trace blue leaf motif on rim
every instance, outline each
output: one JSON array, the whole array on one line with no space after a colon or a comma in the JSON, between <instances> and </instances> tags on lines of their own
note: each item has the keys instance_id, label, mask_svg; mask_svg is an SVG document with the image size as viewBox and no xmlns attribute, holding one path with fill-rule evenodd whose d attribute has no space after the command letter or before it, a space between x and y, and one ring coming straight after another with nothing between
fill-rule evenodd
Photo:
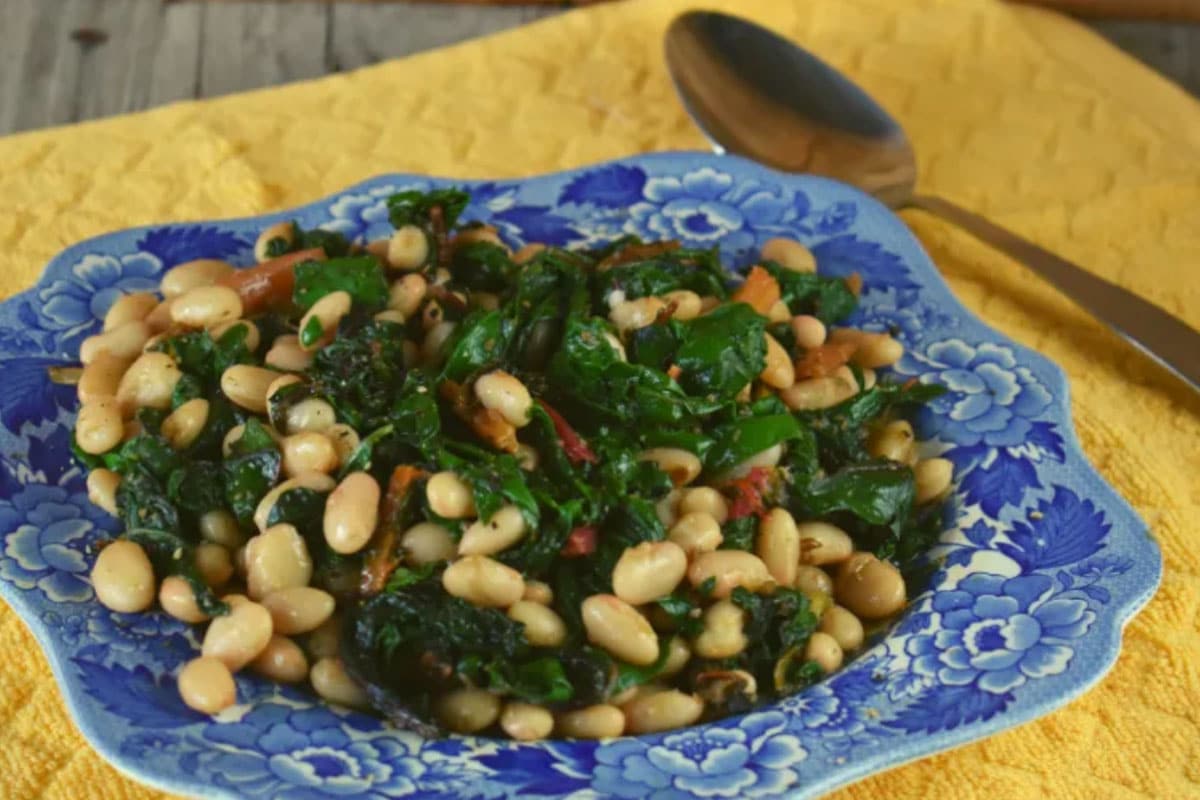
<instances>
[{"instance_id":1,"label":"blue leaf motif on rim","mask_svg":"<svg viewBox=\"0 0 1200 800\"><path fill-rule=\"evenodd\" d=\"M1085 634L1097 616L1082 599L1054 595L1054 581L1046 575L1029 575L1012 578L986 573L973 573L962 580L956 589L937 592L933 598L933 609L940 614L941 628L932 633L914 636L905 643L906 653L913 658L913 671L949 686L973 686L991 694L1006 694L1029 680L1063 673L1074 654L1068 642Z\"/></svg>"},{"instance_id":2,"label":"blue leaf motif on rim","mask_svg":"<svg viewBox=\"0 0 1200 800\"><path fill-rule=\"evenodd\" d=\"M195 226L168 226L148 232L137 244L137 248L155 257L168 269L183 262L200 258L223 259L233 258L251 249L253 244L251 240L234 232L214 226L199 225Z\"/></svg>"},{"instance_id":3,"label":"blue leaf motif on rim","mask_svg":"<svg viewBox=\"0 0 1200 800\"><path fill-rule=\"evenodd\" d=\"M147 252L140 251L120 257L96 254L86 254L70 268L70 277L57 279L37 291L39 326L47 330L58 332L65 341L76 340L101 322L111 305L122 295L136 292L157 290L164 264L156 256Z\"/></svg>"},{"instance_id":4,"label":"blue leaf motif on rim","mask_svg":"<svg viewBox=\"0 0 1200 800\"><path fill-rule=\"evenodd\" d=\"M687 793L700 797L757 797L777 794L798 780L795 768L807 755L798 738L786 732L786 717L778 712L749 714L734 727L696 727L665 735L660 741L626 738L601 745L596 751L596 765L591 788L602 795L631 800L667 800Z\"/></svg>"}]
</instances>

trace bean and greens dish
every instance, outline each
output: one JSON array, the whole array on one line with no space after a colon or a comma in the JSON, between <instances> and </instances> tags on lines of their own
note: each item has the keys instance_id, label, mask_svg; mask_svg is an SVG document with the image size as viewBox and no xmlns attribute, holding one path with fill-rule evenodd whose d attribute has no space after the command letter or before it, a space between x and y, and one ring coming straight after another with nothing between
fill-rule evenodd
<instances>
[{"instance_id":1,"label":"bean and greens dish","mask_svg":"<svg viewBox=\"0 0 1200 800\"><path fill-rule=\"evenodd\" d=\"M75 443L93 502L119 518L125 531L99 549L91 575L99 601L118 612L162 611L204 628L201 651L177 676L180 695L195 710L215 714L237 702L233 674L245 669L284 683L305 683L329 702L376 712L420 734L501 732L515 739L594 738L659 731L739 712L796 691L834 671L923 587L952 472L946 459L920 459L907 413L940 390L878 374L904 353L892 335L839 325L855 308L861 281L819 275L812 254L795 240L773 239L743 274L727 273L715 251L625 238L586 252L527 244L514 252L486 225L459 222L468 194L451 189L390 197L391 237L359 246L337 233L281 223L261 232L248 270L210 259L179 264L164 276L160 292L122 296L81 351Z\"/></svg>"}]
</instances>

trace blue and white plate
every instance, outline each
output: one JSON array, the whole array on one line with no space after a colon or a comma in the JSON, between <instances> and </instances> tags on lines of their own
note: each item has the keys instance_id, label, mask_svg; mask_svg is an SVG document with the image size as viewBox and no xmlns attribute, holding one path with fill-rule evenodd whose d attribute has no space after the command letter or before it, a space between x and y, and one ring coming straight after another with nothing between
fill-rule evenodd
<instances>
[{"instance_id":1,"label":"blue and white plate","mask_svg":"<svg viewBox=\"0 0 1200 800\"><path fill-rule=\"evenodd\" d=\"M883 206L848 186L813 177L784 175L736 158L682 153L645 155L553 175L491 182L454 181L411 175L381 176L299 209L247 219L155 226L112 233L72 246L52 260L36 287L0 305L0 547L0 592L32 629L48 658L76 722L93 746L120 769L143 782L184 795L230 798L556 797L713 798L815 797L854 779L1021 724L1061 706L1093 685L1117 658L1123 624L1149 599L1161 577L1161 554L1140 519L1085 461L1071 428L1066 380L1058 367L979 322L956 301L907 227ZM126 615L109 612L94 599L85 547L115 527L86 497L83 475L68 453L75 390L48 382L47 366L74 363L81 340L99 327L106 310L121 293L155 288L164 269L203 256L248 265L256 232L279 219L337 230L362 242L388 234L385 197L400 189L465 185L473 194L466 218L493 223L511 246L533 240L568 247L594 245L625 233L721 248L734 263L746 263L767 238L785 234L811 246L823 274L860 273L866 281L858 325L896 331L908 350L896 372L950 388L919 420L927 451L952 459L957 469L952 514L940 543L946 565L891 632L831 679L755 713L664 734L606 741L532 743L465 737L429 741L390 729L374 718L330 708L303 692L247 675L238 677L239 705L210 720L180 703L172 676L197 647L190 628L160 613Z\"/></svg>"}]
</instances>

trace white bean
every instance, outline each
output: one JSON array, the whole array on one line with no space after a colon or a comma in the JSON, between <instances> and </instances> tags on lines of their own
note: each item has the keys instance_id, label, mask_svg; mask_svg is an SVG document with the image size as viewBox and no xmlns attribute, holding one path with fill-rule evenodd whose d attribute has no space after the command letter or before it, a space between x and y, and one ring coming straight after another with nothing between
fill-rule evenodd
<instances>
[{"instance_id":1,"label":"white bean","mask_svg":"<svg viewBox=\"0 0 1200 800\"><path fill-rule=\"evenodd\" d=\"M729 479L735 479L744 477L749 474L751 470L762 467L771 468L778 464L782 456L782 443L774 445L751 456L728 470L725 477Z\"/></svg>"},{"instance_id":2,"label":"white bean","mask_svg":"<svg viewBox=\"0 0 1200 800\"><path fill-rule=\"evenodd\" d=\"M90 575L97 598L105 607L117 612L130 613L146 610L154 601L156 586L153 568L144 550L136 542L120 539L110 543L100 551Z\"/></svg>"},{"instance_id":3,"label":"white bean","mask_svg":"<svg viewBox=\"0 0 1200 800\"><path fill-rule=\"evenodd\" d=\"M272 618L274 631L279 634L292 635L307 633L314 630L331 617L335 609L335 599L327 592L310 586L291 586L270 592L262 598L261 603L268 611Z\"/></svg>"},{"instance_id":4,"label":"white bean","mask_svg":"<svg viewBox=\"0 0 1200 800\"><path fill-rule=\"evenodd\" d=\"M267 390L280 375L277 371L243 364L238 364L226 368L221 377L220 382L222 391L233 403L254 413L263 414L267 413Z\"/></svg>"},{"instance_id":5,"label":"white bean","mask_svg":"<svg viewBox=\"0 0 1200 800\"><path fill-rule=\"evenodd\" d=\"M687 556L683 548L671 541L643 542L625 550L617 561L612 574L613 591L618 598L632 605L642 605L669 595L682 580L687 569Z\"/></svg>"},{"instance_id":6,"label":"white bean","mask_svg":"<svg viewBox=\"0 0 1200 800\"><path fill-rule=\"evenodd\" d=\"M859 387L839 374L802 380L779 392L780 397L788 407L794 410L817 410L831 407L848 399L857 393Z\"/></svg>"},{"instance_id":7,"label":"white bean","mask_svg":"<svg viewBox=\"0 0 1200 800\"><path fill-rule=\"evenodd\" d=\"M651 664L659 657L659 647L657 637L649 622L632 606L614 595L598 594L586 598L581 605L581 616L589 641L620 659L634 665L643 666Z\"/></svg>"},{"instance_id":8,"label":"white bean","mask_svg":"<svg viewBox=\"0 0 1200 800\"><path fill-rule=\"evenodd\" d=\"M606 704L600 704L562 713L556 719L556 730L560 736L570 739L604 739L620 736L625 728L625 716L619 707Z\"/></svg>"},{"instance_id":9,"label":"white bean","mask_svg":"<svg viewBox=\"0 0 1200 800\"><path fill-rule=\"evenodd\" d=\"M467 526L458 545L458 555L493 555L509 548L521 540L527 534L528 526L519 508L510 504L499 508L488 521L478 520Z\"/></svg>"},{"instance_id":10,"label":"white bean","mask_svg":"<svg viewBox=\"0 0 1200 800\"><path fill-rule=\"evenodd\" d=\"M472 488L454 473L449 471L441 471L430 477L426 486L426 498L430 508L435 514L446 519L463 519L476 514Z\"/></svg>"},{"instance_id":11,"label":"white bean","mask_svg":"<svg viewBox=\"0 0 1200 800\"><path fill-rule=\"evenodd\" d=\"M107 332L130 322L143 320L159 302L156 296L148 292L140 292L120 296L110 307L104 317L103 330Z\"/></svg>"},{"instance_id":12,"label":"white bean","mask_svg":"<svg viewBox=\"0 0 1200 800\"><path fill-rule=\"evenodd\" d=\"M288 408L285 417L285 429L287 433L292 434L304 431L323 432L329 429L336 421L336 412L328 402L319 398L311 397L300 401Z\"/></svg>"},{"instance_id":13,"label":"white bean","mask_svg":"<svg viewBox=\"0 0 1200 800\"><path fill-rule=\"evenodd\" d=\"M455 557L458 546L447 529L437 523L423 522L408 528L401 536L401 547L405 555L406 563L417 566L449 560Z\"/></svg>"},{"instance_id":14,"label":"white bean","mask_svg":"<svg viewBox=\"0 0 1200 800\"><path fill-rule=\"evenodd\" d=\"M795 381L795 372L793 363L787 352L777 340L767 332L764 336L766 346L764 367L759 376L764 383L774 388L783 389L790 387Z\"/></svg>"},{"instance_id":15,"label":"white bean","mask_svg":"<svg viewBox=\"0 0 1200 800\"><path fill-rule=\"evenodd\" d=\"M450 565L443 574L442 583L447 593L466 600L476 606L505 608L520 600L524 592L524 580L519 572L486 556L472 555L461 558Z\"/></svg>"},{"instance_id":16,"label":"white bean","mask_svg":"<svg viewBox=\"0 0 1200 800\"><path fill-rule=\"evenodd\" d=\"M512 375L502 370L494 370L478 378L474 385L474 393L484 407L495 410L510 423L516 427L523 427L529 423L532 400L528 390L522 382Z\"/></svg>"},{"instance_id":17,"label":"white bean","mask_svg":"<svg viewBox=\"0 0 1200 800\"><path fill-rule=\"evenodd\" d=\"M404 225L395 231L388 242L387 259L390 268L409 271L419 269L425 263L428 258L430 250L428 238L422 229L414 225Z\"/></svg>"},{"instance_id":18,"label":"white bean","mask_svg":"<svg viewBox=\"0 0 1200 800\"><path fill-rule=\"evenodd\" d=\"M774 302L769 308L767 314L768 322L772 324L783 323L789 321L791 314L790 309L785 300L781 299Z\"/></svg>"},{"instance_id":19,"label":"white bean","mask_svg":"<svg viewBox=\"0 0 1200 800\"><path fill-rule=\"evenodd\" d=\"M254 247L255 260L262 263L272 257L267 249L274 240L281 239L288 248L294 243L296 232L295 224L283 220L264 229L257 238Z\"/></svg>"},{"instance_id":20,"label":"white bean","mask_svg":"<svg viewBox=\"0 0 1200 800\"><path fill-rule=\"evenodd\" d=\"M143 321L132 321L119 326L110 331L88 337L80 345L80 361L87 366L102 352L106 352L119 359L133 360L140 352L151 335L150 327Z\"/></svg>"},{"instance_id":21,"label":"white bean","mask_svg":"<svg viewBox=\"0 0 1200 800\"><path fill-rule=\"evenodd\" d=\"M218 659L232 672L238 672L263 651L269 642L272 634L272 622L268 611L257 603L244 600L231 603L229 613L215 618L211 621L204 637L201 651L203 656Z\"/></svg>"},{"instance_id":22,"label":"white bean","mask_svg":"<svg viewBox=\"0 0 1200 800\"><path fill-rule=\"evenodd\" d=\"M863 624L849 609L834 605L826 609L821 617L818 630L831 636L836 640L842 651L853 651L861 647L865 636Z\"/></svg>"},{"instance_id":23,"label":"white bean","mask_svg":"<svg viewBox=\"0 0 1200 800\"><path fill-rule=\"evenodd\" d=\"M853 541L847 533L838 527L829 523L818 521L810 521L797 524L800 540L800 563L818 566L840 563L850 557L853 550Z\"/></svg>"},{"instance_id":24,"label":"white bean","mask_svg":"<svg viewBox=\"0 0 1200 800\"><path fill-rule=\"evenodd\" d=\"M204 328L240 318L243 312L242 298L237 291L227 286L206 286L192 289L174 300L170 307L171 319L176 324L192 328Z\"/></svg>"},{"instance_id":25,"label":"white bean","mask_svg":"<svg viewBox=\"0 0 1200 800\"><path fill-rule=\"evenodd\" d=\"M691 658L692 651L682 636L675 635L671 638L668 644L669 653L660 675L661 679L671 677L681 672Z\"/></svg>"},{"instance_id":26,"label":"white bean","mask_svg":"<svg viewBox=\"0 0 1200 800\"><path fill-rule=\"evenodd\" d=\"M723 535L719 524L712 514L702 511L695 511L684 514L669 530L668 538L683 549L689 560L700 554L715 551L723 541Z\"/></svg>"},{"instance_id":27,"label":"white bean","mask_svg":"<svg viewBox=\"0 0 1200 800\"><path fill-rule=\"evenodd\" d=\"M943 458L932 458L919 461L914 468L914 474L916 490L916 503L919 505L940 499L948 493L953 475L953 463Z\"/></svg>"},{"instance_id":28,"label":"white bean","mask_svg":"<svg viewBox=\"0 0 1200 800\"><path fill-rule=\"evenodd\" d=\"M349 313L352 305L352 297L348 292L339 290L325 295L315 302L301 320L299 327L299 345L305 352L313 352L327 345L335 338L340 320Z\"/></svg>"},{"instance_id":29,"label":"white bean","mask_svg":"<svg viewBox=\"0 0 1200 800\"><path fill-rule=\"evenodd\" d=\"M663 295L662 300L669 304L674 303L675 307L672 314L673 318L682 321L689 321L701 315L702 304L700 296L691 290L674 290Z\"/></svg>"},{"instance_id":30,"label":"white bean","mask_svg":"<svg viewBox=\"0 0 1200 800\"><path fill-rule=\"evenodd\" d=\"M440 722L451 731L464 734L471 734L479 732L493 724L500 714L501 702L500 698L482 689L466 687L452 690L436 700L434 706L435 714Z\"/></svg>"},{"instance_id":31,"label":"white bean","mask_svg":"<svg viewBox=\"0 0 1200 800\"><path fill-rule=\"evenodd\" d=\"M660 312L667 308L664 302L655 297L645 297L637 299L620 302L609 311L609 318L620 332L624 333L645 327L653 323Z\"/></svg>"},{"instance_id":32,"label":"white bean","mask_svg":"<svg viewBox=\"0 0 1200 800\"><path fill-rule=\"evenodd\" d=\"M336 613L306 636L306 649L311 659L316 660L323 658L334 658L339 656L342 631L342 619Z\"/></svg>"},{"instance_id":33,"label":"white bean","mask_svg":"<svg viewBox=\"0 0 1200 800\"><path fill-rule=\"evenodd\" d=\"M814 273L817 267L815 258L809 249L799 242L790 238L776 237L765 242L761 251L761 259L767 261L774 261L790 271L808 273Z\"/></svg>"},{"instance_id":34,"label":"white bean","mask_svg":"<svg viewBox=\"0 0 1200 800\"><path fill-rule=\"evenodd\" d=\"M225 334L237 327L245 328L245 334L242 342L251 353L256 352L261 342L261 335L257 325L247 319L236 319L220 323L209 328L210 337L215 341L219 341Z\"/></svg>"},{"instance_id":35,"label":"white bean","mask_svg":"<svg viewBox=\"0 0 1200 800\"><path fill-rule=\"evenodd\" d=\"M552 606L554 598L554 593L551 587L547 584L541 581L533 580L527 580L525 591L522 596L522 600L531 602L546 606Z\"/></svg>"},{"instance_id":36,"label":"white bean","mask_svg":"<svg viewBox=\"0 0 1200 800\"><path fill-rule=\"evenodd\" d=\"M851 361L860 367L875 368L890 366L900 360L904 352L904 346L888 334L865 331L849 328L835 328L828 333L828 341L835 343L848 343L854 345L855 349L851 356Z\"/></svg>"},{"instance_id":37,"label":"white bean","mask_svg":"<svg viewBox=\"0 0 1200 800\"><path fill-rule=\"evenodd\" d=\"M116 499L116 494L121 481L120 475L110 470L103 468L95 468L89 472L86 481L87 492L89 501L114 516L118 516L119 512Z\"/></svg>"},{"instance_id":38,"label":"white bean","mask_svg":"<svg viewBox=\"0 0 1200 800\"><path fill-rule=\"evenodd\" d=\"M505 705L500 717L500 727L510 738L520 741L534 741L546 738L553 731L554 721L553 715L546 709L532 704L519 702L510 702Z\"/></svg>"},{"instance_id":39,"label":"white bean","mask_svg":"<svg viewBox=\"0 0 1200 800\"><path fill-rule=\"evenodd\" d=\"M693 481L700 474L702 467L700 460L696 455L684 449L671 447L659 447L645 450L637 457L642 461L651 461L657 464L661 470L670 477L675 486L683 486Z\"/></svg>"},{"instance_id":40,"label":"white bean","mask_svg":"<svg viewBox=\"0 0 1200 800\"><path fill-rule=\"evenodd\" d=\"M628 732L634 734L653 733L691 725L698 721L703 712L704 704L700 698L674 689L636 697L624 707Z\"/></svg>"},{"instance_id":41,"label":"white bean","mask_svg":"<svg viewBox=\"0 0 1200 800\"><path fill-rule=\"evenodd\" d=\"M655 502L655 510L656 516L664 527L668 529L676 523L679 517L679 513L677 509L682 494L682 490L673 488L664 496Z\"/></svg>"},{"instance_id":42,"label":"white bean","mask_svg":"<svg viewBox=\"0 0 1200 800\"><path fill-rule=\"evenodd\" d=\"M873 456L911 465L915 459L915 434L910 423L904 420L895 420L888 423L876 431L868 438L867 447L869 453Z\"/></svg>"},{"instance_id":43,"label":"white bean","mask_svg":"<svg viewBox=\"0 0 1200 800\"><path fill-rule=\"evenodd\" d=\"M159 603L165 612L171 616L182 621L193 624L204 622L208 620L209 616L199 608L194 590L189 582L181 577L172 575L164 578L159 589Z\"/></svg>"},{"instance_id":44,"label":"white bean","mask_svg":"<svg viewBox=\"0 0 1200 800\"><path fill-rule=\"evenodd\" d=\"M782 586L790 586L794 584L801 551L800 536L792 515L785 509L777 507L771 510L760 522L756 547L756 551L777 583Z\"/></svg>"},{"instance_id":45,"label":"white bean","mask_svg":"<svg viewBox=\"0 0 1200 800\"><path fill-rule=\"evenodd\" d=\"M177 681L180 696L186 705L195 710L207 714L215 714L233 705L236 701L236 686L231 672L227 666L218 659L206 657L198 657L188 662L181 671Z\"/></svg>"},{"instance_id":46,"label":"white bean","mask_svg":"<svg viewBox=\"0 0 1200 800\"><path fill-rule=\"evenodd\" d=\"M208 420L209 412L209 401L203 398L195 398L182 404L163 420L160 430L173 449L182 450L191 446L199 436Z\"/></svg>"},{"instance_id":47,"label":"white bean","mask_svg":"<svg viewBox=\"0 0 1200 800\"><path fill-rule=\"evenodd\" d=\"M727 598L736 587L743 587L752 593L772 589L775 584L766 566L760 558L750 553L737 550L718 550L697 555L689 568L688 577L693 587L698 587L710 578L714 579L715 583L711 596L717 599Z\"/></svg>"},{"instance_id":48,"label":"white bean","mask_svg":"<svg viewBox=\"0 0 1200 800\"><path fill-rule=\"evenodd\" d=\"M730 600L724 599L718 601L705 610L703 617L704 629L694 640L692 646L693 651L702 658L715 659L731 658L742 652L748 644L744 631L744 611Z\"/></svg>"},{"instance_id":49,"label":"white bean","mask_svg":"<svg viewBox=\"0 0 1200 800\"><path fill-rule=\"evenodd\" d=\"M275 633L270 639L264 650L248 665L251 670L274 681L284 683L297 683L302 681L308 676L309 670L308 660L300 647L293 640Z\"/></svg>"},{"instance_id":50,"label":"white bean","mask_svg":"<svg viewBox=\"0 0 1200 800\"><path fill-rule=\"evenodd\" d=\"M216 589L222 586L232 577L234 570L229 550L222 546L211 542L203 542L196 546L194 557L196 567L205 583L211 588Z\"/></svg>"},{"instance_id":51,"label":"white bean","mask_svg":"<svg viewBox=\"0 0 1200 800\"><path fill-rule=\"evenodd\" d=\"M877 558L872 553L856 552L840 566L834 585L837 601L860 619L874 620L887 618L901 610L906 603L906 587L903 577L894 566Z\"/></svg>"},{"instance_id":52,"label":"white bean","mask_svg":"<svg viewBox=\"0 0 1200 800\"><path fill-rule=\"evenodd\" d=\"M507 614L511 619L524 624L524 636L529 643L536 647L557 647L566 640L566 627L563 621L555 611L547 606L527 600L519 600L508 607Z\"/></svg>"},{"instance_id":53,"label":"white bean","mask_svg":"<svg viewBox=\"0 0 1200 800\"><path fill-rule=\"evenodd\" d=\"M337 454L339 465L346 463L360 445L360 439L357 432L351 427L344 423L335 423L323 431L324 435L331 440Z\"/></svg>"},{"instance_id":54,"label":"white bean","mask_svg":"<svg viewBox=\"0 0 1200 800\"><path fill-rule=\"evenodd\" d=\"M410 318L417 312L425 298L428 288L427 280L419 273L410 273L393 282L390 288L388 306L391 309L399 311L406 319Z\"/></svg>"},{"instance_id":55,"label":"white bean","mask_svg":"<svg viewBox=\"0 0 1200 800\"><path fill-rule=\"evenodd\" d=\"M457 328L456 322L443 321L433 326L426 335L420 349L421 356L423 363L429 366L439 366L445 357L444 347Z\"/></svg>"},{"instance_id":56,"label":"white bean","mask_svg":"<svg viewBox=\"0 0 1200 800\"><path fill-rule=\"evenodd\" d=\"M264 357L264 362L267 366L281 371L292 372L300 372L308 368L312 362L312 354L305 351L300 347L298 336L289 334L277 337Z\"/></svg>"},{"instance_id":57,"label":"white bean","mask_svg":"<svg viewBox=\"0 0 1200 800\"><path fill-rule=\"evenodd\" d=\"M833 591L832 579L829 574L819 567L802 563L797 566L797 573L793 586L807 595L811 598L818 595L831 595Z\"/></svg>"},{"instance_id":58,"label":"white bean","mask_svg":"<svg viewBox=\"0 0 1200 800\"><path fill-rule=\"evenodd\" d=\"M246 547L247 579L247 592L251 598L257 600L282 589L306 586L312 578L313 565L306 543L294 526L285 523L272 526L248 541Z\"/></svg>"},{"instance_id":59,"label":"white bean","mask_svg":"<svg viewBox=\"0 0 1200 800\"><path fill-rule=\"evenodd\" d=\"M265 531L268 526L268 520L276 502L285 493L296 488L303 488L322 493L327 493L333 490L336 484L332 478L322 473L304 473L288 479L279 484L266 493L257 506L253 516L256 527L261 531Z\"/></svg>"},{"instance_id":60,"label":"white bean","mask_svg":"<svg viewBox=\"0 0 1200 800\"><path fill-rule=\"evenodd\" d=\"M344 664L340 658L322 658L312 665L309 676L313 688L319 696L330 702L351 708L365 709L370 707L370 699L365 690L347 673Z\"/></svg>"},{"instance_id":61,"label":"white bean","mask_svg":"<svg viewBox=\"0 0 1200 800\"><path fill-rule=\"evenodd\" d=\"M159 352L148 352L140 355L129 367L122 377L117 390L116 398L125 414L133 414L138 408L147 407L162 410L170 408L174 390L182 374L174 360L167 354Z\"/></svg>"},{"instance_id":62,"label":"white bean","mask_svg":"<svg viewBox=\"0 0 1200 800\"><path fill-rule=\"evenodd\" d=\"M122 416L115 398L100 398L81 406L76 423L75 438L78 445L84 452L92 454L101 454L111 449L121 442L124 431Z\"/></svg>"},{"instance_id":63,"label":"white bean","mask_svg":"<svg viewBox=\"0 0 1200 800\"><path fill-rule=\"evenodd\" d=\"M360 471L347 475L329 496L325 506L323 525L325 540L335 552L345 555L357 553L369 542L377 523L381 490L377 481L368 473Z\"/></svg>"},{"instance_id":64,"label":"white bean","mask_svg":"<svg viewBox=\"0 0 1200 800\"><path fill-rule=\"evenodd\" d=\"M835 671L841 666L844 656L841 648L834 637L824 632L815 632L811 636L804 650L804 659L810 661L815 661L827 674Z\"/></svg>"},{"instance_id":65,"label":"white bean","mask_svg":"<svg viewBox=\"0 0 1200 800\"><path fill-rule=\"evenodd\" d=\"M682 516L693 512L703 512L712 516L718 524L722 524L728 519L728 504L726 499L717 489L710 487L694 487L684 491L679 501L678 510Z\"/></svg>"},{"instance_id":66,"label":"white bean","mask_svg":"<svg viewBox=\"0 0 1200 800\"><path fill-rule=\"evenodd\" d=\"M827 329L823 322L816 317L809 315L799 315L792 318L791 327L797 346L806 350L816 349L825 343L827 335Z\"/></svg>"},{"instance_id":67,"label":"white bean","mask_svg":"<svg viewBox=\"0 0 1200 800\"><path fill-rule=\"evenodd\" d=\"M242 533L235 518L230 512L223 509L216 509L203 513L198 520L198 526L202 540L221 545L232 551L245 544L245 538Z\"/></svg>"},{"instance_id":68,"label":"white bean","mask_svg":"<svg viewBox=\"0 0 1200 800\"><path fill-rule=\"evenodd\" d=\"M160 284L160 290L167 299L179 296L194 288L213 285L220 279L233 273L236 269L226 262L213 259L200 259L179 264L165 273Z\"/></svg>"},{"instance_id":69,"label":"white bean","mask_svg":"<svg viewBox=\"0 0 1200 800\"><path fill-rule=\"evenodd\" d=\"M132 362L131 359L119 358L106 351L100 353L88 364L83 367L76 388L79 401L85 403L102 398L115 397L122 377Z\"/></svg>"},{"instance_id":70,"label":"white bean","mask_svg":"<svg viewBox=\"0 0 1200 800\"><path fill-rule=\"evenodd\" d=\"M152 342L159 341L166 336L173 325L171 314L174 298L167 298L157 304L143 320L148 329L153 336L143 345L143 349L149 349Z\"/></svg>"},{"instance_id":71,"label":"white bean","mask_svg":"<svg viewBox=\"0 0 1200 800\"><path fill-rule=\"evenodd\" d=\"M282 460L282 469L285 475L292 477L305 472L331 473L338 467L340 459L334 443L325 434L309 431L305 431L284 438L281 444Z\"/></svg>"}]
</instances>

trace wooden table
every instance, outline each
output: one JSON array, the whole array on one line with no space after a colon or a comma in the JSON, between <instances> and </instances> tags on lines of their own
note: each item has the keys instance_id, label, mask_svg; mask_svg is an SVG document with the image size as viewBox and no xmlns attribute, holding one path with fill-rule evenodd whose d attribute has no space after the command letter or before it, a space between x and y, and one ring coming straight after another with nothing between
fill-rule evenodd
<instances>
[{"instance_id":1,"label":"wooden table","mask_svg":"<svg viewBox=\"0 0 1200 800\"><path fill-rule=\"evenodd\" d=\"M0 134L133 111L180 99L211 96L323 75L417 52L514 26L559 11L552 7L487 7L472 5L331 3L298 1L209 3L160 0L0 0ZM1105 21L1094 27L1125 49L1200 96L1200 25Z\"/></svg>"}]
</instances>

